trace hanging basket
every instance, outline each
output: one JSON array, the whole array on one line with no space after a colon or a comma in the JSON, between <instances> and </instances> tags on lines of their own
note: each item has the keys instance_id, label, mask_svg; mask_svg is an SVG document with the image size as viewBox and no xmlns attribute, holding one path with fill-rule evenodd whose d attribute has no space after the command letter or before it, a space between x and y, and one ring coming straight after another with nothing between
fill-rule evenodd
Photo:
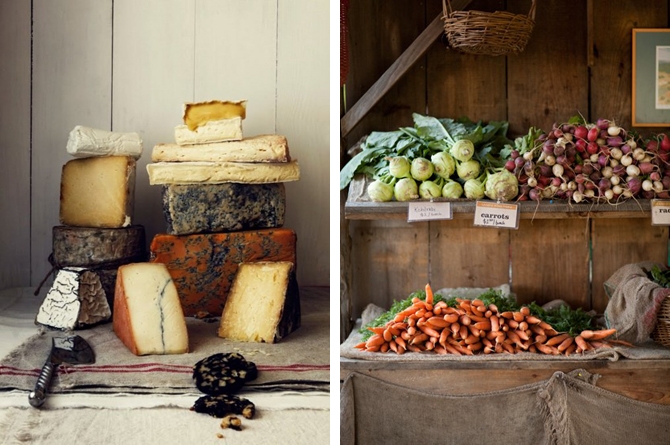
<instances>
[{"instance_id":1,"label":"hanging basket","mask_svg":"<svg viewBox=\"0 0 670 445\"><path fill-rule=\"evenodd\" d=\"M503 11L488 12L468 10L458 11L453 11L449 0L443 0L443 17L445 34L450 47L464 53L495 56L510 54L517 54L523 51L531 35L535 22L536 0L532 0L530 10L527 16Z\"/></svg>"}]
</instances>

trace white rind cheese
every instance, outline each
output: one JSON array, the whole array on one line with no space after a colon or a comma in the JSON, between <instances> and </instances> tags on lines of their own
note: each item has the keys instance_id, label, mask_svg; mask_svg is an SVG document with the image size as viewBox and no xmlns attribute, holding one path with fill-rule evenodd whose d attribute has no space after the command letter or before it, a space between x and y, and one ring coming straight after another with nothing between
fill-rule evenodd
<instances>
[{"instance_id":1,"label":"white rind cheese","mask_svg":"<svg viewBox=\"0 0 670 445\"><path fill-rule=\"evenodd\" d=\"M115 132L78 125L70 132L66 148L68 153L75 157L110 156L129 156L139 160L143 151L143 144L141 136L135 132Z\"/></svg>"},{"instance_id":2,"label":"white rind cheese","mask_svg":"<svg viewBox=\"0 0 670 445\"><path fill-rule=\"evenodd\" d=\"M166 354L179 354L188 352L188 335L184 315L175 285L165 265L160 263L135 263L120 266L118 270L114 300L113 317L113 331L134 355Z\"/></svg>"},{"instance_id":3,"label":"white rind cheese","mask_svg":"<svg viewBox=\"0 0 670 445\"><path fill-rule=\"evenodd\" d=\"M230 183L226 184L178 185L163 185L163 213L166 223L166 232L173 235L178 235L272 228L282 227L284 223L286 203L285 185L281 183L263 184L241 184Z\"/></svg>"},{"instance_id":4,"label":"white rind cheese","mask_svg":"<svg viewBox=\"0 0 670 445\"><path fill-rule=\"evenodd\" d=\"M207 122L194 130L190 130L186 125L179 125L175 127L174 133L176 143L180 145L189 145L228 141L238 141L243 139L242 120L239 116L233 118Z\"/></svg>"},{"instance_id":5,"label":"white rind cheese","mask_svg":"<svg viewBox=\"0 0 670 445\"><path fill-rule=\"evenodd\" d=\"M131 225L134 211L134 199L136 162L134 158L126 156L110 156L75 159L67 162L62 168L60 198L60 224L82 227L96 227L111 228L126 227Z\"/></svg>"},{"instance_id":6,"label":"white rind cheese","mask_svg":"<svg viewBox=\"0 0 670 445\"><path fill-rule=\"evenodd\" d=\"M261 135L237 141L233 141L196 145L158 144L152 149L152 162L190 162L194 161L215 162L286 162L291 161L286 137L278 135Z\"/></svg>"},{"instance_id":7,"label":"white rind cheese","mask_svg":"<svg viewBox=\"0 0 670 445\"><path fill-rule=\"evenodd\" d=\"M107 296L99 275L96 271L89 270L82 268L65 268L58 271L53 283L37 313L36 323L53 328L64 330L69 330L85 328L109 320L112 315Z\"/></svg>"},{"instance_id":8,"label":"white rind cheese","mask_svg":"<svg viewBox=\"0 0 670 445\"><path fill-rule=\"evenodd\" d=\"M300 326L300 306L298 289L293 262L279 262L260 262L240 264L222 314L218 331L220 337L239 341L276 343Z\"/></svg>"},{"instance_id":9,"label":"white rind cheese","mask_svg":"<svg viewBox=\"0 0 670 445\"><path fill-rule=\"evenodd\" d=\"M300 173L298 162L295 160L287 163L250 163L228 162L183 162L179 163L171 162L164 162L148 164L147 169L151 185L168 184L208 184L231 183L256 184L299 181Z\"/></svg>"}]
</instances>

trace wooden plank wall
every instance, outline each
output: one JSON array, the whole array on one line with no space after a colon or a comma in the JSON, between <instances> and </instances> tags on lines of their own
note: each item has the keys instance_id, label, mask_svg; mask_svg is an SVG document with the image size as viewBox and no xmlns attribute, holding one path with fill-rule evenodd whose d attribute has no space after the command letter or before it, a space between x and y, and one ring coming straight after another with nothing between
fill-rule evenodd
<instances>
[{"instance_id":1,"label":"wooden plank wall","mask_svg":"<svg viewBox=\"0 0 670 445\"><path fill-rule=\"evenodd\" d=\"M511 136L525 134L531 125L545 130L579 112L589 119L609 118L630 129L632 28L668 27L668 0L609 2L602 0L543 0L537 2L536 28L524 53L505 57L463 55L449 50L443 40L435 42L422 58L345 138L344 147L350 147L371 131L388 131L412 125L411 114L417 112L439 117L467 116L476 120L509 120ZM394 221L351 221L348 226L352 244L351 275L352 320L356 318L369 301L384 306L423 287L427 278L434 287L485 287L509 283L522 301L545 302L559 297L578 307L603 311L607 303L602 284L621 264L643 260L667 261L668 228L651 227L649 219L619 220L522 220L518 231L472 228L470 222L464 220L415 225ZM387 2L351 2L349 17L350 74L343 92L350 107L357 100L442 9L442 0L396 0ZM474 0L469 9L493 11L498 9L527 14L530 1ZM657 129L642 129L641 133L661 131ZM344 149L343 162L348 159Z\"/></svg>"},{"instance_id":2,"label":"wooden plank wall","mask_svg":"<svg viewBox=\"0 0 670 445\"><path fill-rule=\"evenodd\" d=\"M0 111L0 188L0 213L0 289L36 285L48 273L52 226L58 224L60 169L69 158L65 146L70 129L79 124L116 131L138 131L144 139L144 154L138 163L136 191L136 222L146 227L148 240L164 229L159 188L149 186L146 168L154 144L173 141L173 127L180 123L182 102L217 99L248 99L248 114L244 124L245 134L277 133L287 135L292 156L301 163L301 181L287 185L287 213L285 226L298 232L298 278L301 285L327 285L329 281L329 203L327 197L329 166L322 161L329 151L329 7L327 2L268 0L241 2L233 0L108 0L92 2L84 0L0 2L0 54L4 61L0 70L0 88L5 104Z\"/></svg>"}]
</instances>

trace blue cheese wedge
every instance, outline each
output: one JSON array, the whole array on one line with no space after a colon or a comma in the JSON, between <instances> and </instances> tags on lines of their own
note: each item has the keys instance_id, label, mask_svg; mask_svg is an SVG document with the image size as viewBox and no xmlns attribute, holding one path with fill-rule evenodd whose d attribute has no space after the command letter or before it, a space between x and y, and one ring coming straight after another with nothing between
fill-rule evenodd
<instances>
[{"instance_id":1,"label":"blue cheese wedge","mask_svg":"<svg viewBox=\"0 0 670 445\"><path fill-rule=\"evenodd\" d=\"M134 355L149 355L180 354L188 352L188 335L184 316L176 287L165 264L159 263L134 263L120 266L117 275L113 311L113 329L116 335Z\"/></svg>"},{"instance_id":2,"label":"blue cheese wedge","mask_svg":"<svg viewBox=\"0 0 670 445\"><path fill-rule=\"evenodd\" d=\"M66 147L67 152L71 155L75 157L110 156L129 156L139 160L143 151L143 142L139 133L135 132L115 132L78 125L70 132Z\"/></svg>"},{"instance_id":3,"label":"blue cheese wedge","mask_svg":"<svg viewBox=\"0 0 670 445\"><path fill-rule=\"evenodd\" d=\"M263 184L242 184L231 183L227 184L181 185L163 185L163 213L167 227L166 232L173 235L224 232L282 227L284 223L286 203L285 185L281 183Z\"/></svg>"},{"instance_id":4,"label":"blue cheese wedge","mask_svg":"<svg viewBox=\"0 0 670 445\"><path fill-rule=\"evenodd\" d=\"M96 228L59 225L52 228L52 248L53 262L60 267L74 266L79 267L117 267L123 264L147 260L147 255L145 231L144 226L140 225L118 228Z\"/></svg>"},{"instance_id":5,"label":"blue cheese wedge","mask_svg":"<svg viewBox=\"0 0 670 445\"><path fill-rule=\"evenodd\" d=\"M210 184L231 183L254 184L275 183L297 181L300 177L300 171L297 159L290 162L272 163L211 162L166 162L152 163L147 165L149 180L151 185L172 184Z\"/></svg>"},{"instance_id":6,"label":"blue cheese wedge","mask_svg":"<svg viewBox=\"0 0 670 445\"><path fill-rule=\"evenodd\" d=\"M103 274L95 271L82 268L65 268L58 271L53 283L37 313L36 324L63 330L71 330L84 328L110 320L112 314L108 299L101 279Z\"/></svg>"}]
</instances>

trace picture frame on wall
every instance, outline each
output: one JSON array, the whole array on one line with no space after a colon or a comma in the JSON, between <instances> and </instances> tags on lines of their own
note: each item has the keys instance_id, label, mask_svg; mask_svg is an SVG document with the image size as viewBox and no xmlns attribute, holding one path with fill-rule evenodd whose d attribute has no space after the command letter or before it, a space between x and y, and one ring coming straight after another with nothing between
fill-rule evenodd
<instances>
[{"instance_id":1,"label":"picture frame on wall","mask_svg":"<svg viewBox=\"0 0 670 445\"><path fill-rule=\"evenodd\" d=\"M651 28L645 29L633 29L632 40L632 127L670 127L670 29L663 29Z\"/></svg>"}]
</instances>

